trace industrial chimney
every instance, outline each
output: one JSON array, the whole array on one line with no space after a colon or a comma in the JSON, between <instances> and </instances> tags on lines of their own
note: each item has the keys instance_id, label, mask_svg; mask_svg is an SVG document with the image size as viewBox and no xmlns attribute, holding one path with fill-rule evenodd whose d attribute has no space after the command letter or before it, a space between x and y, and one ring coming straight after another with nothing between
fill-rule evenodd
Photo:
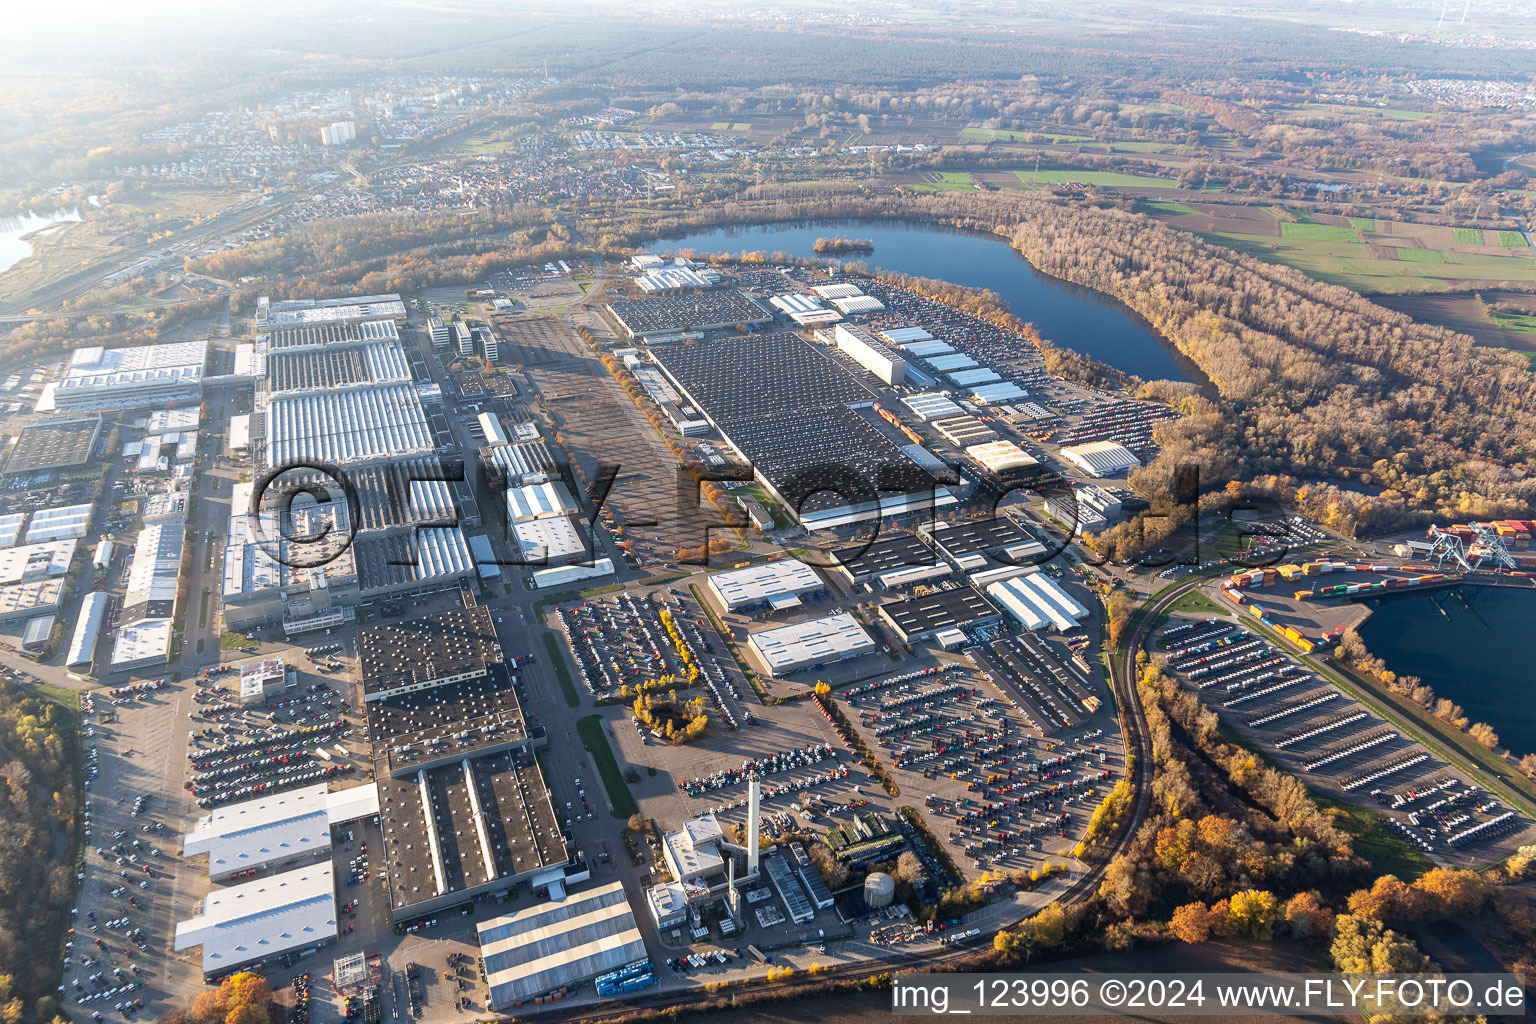
<instances>
[{"instance_id":1,"label":"industrial chimney","mask_svg":"<svg viewBox=\"0 0 1536 1024\"><path fill-rule=\"evenodd\" d=\"M760 778L754 773L749 782L749 816L747 832L747 876L754 878L759 874L759 834L760 798Z\"/></svg>"}]
</instances>

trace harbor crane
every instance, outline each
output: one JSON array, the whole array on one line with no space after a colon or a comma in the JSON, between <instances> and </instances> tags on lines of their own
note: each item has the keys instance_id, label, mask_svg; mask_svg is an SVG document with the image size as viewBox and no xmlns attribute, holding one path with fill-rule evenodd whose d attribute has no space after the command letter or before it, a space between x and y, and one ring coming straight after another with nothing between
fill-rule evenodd
<instances>
[{"instance_id":1,"label":"harbor crane","mask_svg":"<svg viewBox=\"0 0 1536 1024\"><path fill-rule=\"evenodd\" d=\"M1452 561L1465 572L1474 572L1490 562L1492 567L1514 570L1518 564L1495 530L1484 524L1472 523L1468 526L1475 538L1467 545L1461 536L1447 532L1434 525L1429 526L1428 537L1433 542L1428 557L1434 559L1438 567L1443 569L1447 560Z\"/></svg>"}]
</instances>

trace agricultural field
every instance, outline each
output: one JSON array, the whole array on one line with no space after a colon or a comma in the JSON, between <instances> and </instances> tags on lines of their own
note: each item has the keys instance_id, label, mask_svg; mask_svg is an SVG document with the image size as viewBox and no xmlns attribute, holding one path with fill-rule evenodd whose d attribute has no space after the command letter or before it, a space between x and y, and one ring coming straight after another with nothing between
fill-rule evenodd
<instances>
[{"instance_id":1,"label":"agricultural field","mask_svg":"<svg viewBox=\"0 0 1536 1024\"><path fill-rule=\"evenodd\" d=\"M1173 188L1177 186L1175 179L1135 175L1117 172L1101 172L1068 168L1062 169L1014 170L1014 175L1027 186L1078 184L1098 187L1123 188Z\"/></svg>"},{"instance_id":2,"label":"agricultural field","mask_svg":"<svg viewBox=\"0 0 1536 1024\"><path fill-rule=\"evenodd\" d=\"M1043 132L1019 131L972 126L962 129L959 134L961 139L968 140L1013 142L1033 141L1068 144L1092 143L1093 139L1087 136Z\"/></svg>"},{"instance_id":3,"label":"agricultural field","mask_svg":"<svg viewBox=\"0 0 1536 1024\"><path fill-rule=\"evenodd\" d=\"M924 192L936 192L962 190L973 190L975 186L975 178L970 172L958 171L938 171L927 175L927 180L922 183L912 186L915 191Z\"/></svg>"},{"instance_id":4,"label":"agricultural field","mask_svg":"<svg viewBox=\"0 0 1536 1024\"><path fill-rule=\"evenodd\" d=\"M1527 242L1523 234L1517 231L1503 230L1498 232L1498 245L1513 248L1527 248Z\"/></svg>"},{"instance_id":5,"label":"agricultural field","mask_svg":"<svg viewBox=\"0 0 1536 1024\"><path fill-rule=\"evenodd\" d=\"M1381 304L1425 322L1437 324L1467 334L1483 345L1520 351L1536 361L1536 315L1531 294L1491 290L1477 293L1384 296L1376 300Z\"/></svg>"},{"instance_id":6,"label":"agricultural field","mask_svg":"<svg viewBox=\"0 0 1536 1024\"><path fill-rule=\"evenodd\" d=\"M1536 281L1536 261L1529 257L1530 250L1511 252L1509 247L1469 243L1469 236L1449 227L1365 218L1350 218L1293 210L1209 203L1143 203L1140 208L1163 222L1265 260L1293 267L1315 278L1375 294L1449 291L1473 282ZM1481 240L1494 233L1474 229Z\"/></svg>"}]
</instances>

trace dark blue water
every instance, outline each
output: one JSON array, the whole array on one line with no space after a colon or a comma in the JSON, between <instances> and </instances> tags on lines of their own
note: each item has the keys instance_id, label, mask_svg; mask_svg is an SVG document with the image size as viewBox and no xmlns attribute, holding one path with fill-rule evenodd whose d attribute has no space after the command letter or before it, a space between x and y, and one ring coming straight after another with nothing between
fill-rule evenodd
<instances>
[{"instance_id":1,"label":"dark blue water","mask_svg":"<svg viewBox=\"0 0 1536 1024\"><path fill-rule=\"evenodd\" d=\"M1492 587L1464 586L1418 595L1387 598L1374 605L1372 617L1358 630L1368 649L1399 675L1417 675L1441 697L1461 705L1471 720L1489 723L1504 744L1518 756L1536 751L1536 671L1536 633L1530 626L1536 618L1536 591Z\"/></svg>"},{"instance_id":2,"label":"dark blue water","mask_svg":"<svg viewBox=\"0 0 1536 1024\"><path fill-rule=\"evenodd\" d=\"M1010 311L1057 345L1083 353L1143 379L1199 380L1197 369L1158 336L1148 324L1125 306L1102 294L1042 274L1001 239L920 223L879 220L851 220L721 227L678 238L655 241L650 247L662 252L690 249L705 252L735 253L743 251L783 252L806 258L817 256L812 249L817 237L842 236L873 240L874 252L849 254L843 259L883 269L993 291L1008 303Z\"/></svg>"}]
</instances>

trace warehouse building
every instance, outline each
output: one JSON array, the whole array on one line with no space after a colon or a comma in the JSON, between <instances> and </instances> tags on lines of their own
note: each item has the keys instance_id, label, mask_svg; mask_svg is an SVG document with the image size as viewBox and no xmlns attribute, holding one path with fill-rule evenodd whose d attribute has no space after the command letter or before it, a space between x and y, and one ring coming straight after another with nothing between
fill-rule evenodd
<instances>
[{"instance_id":1,"label":"warehouse building","mask_svg":"<svg viewBox=\"0 0 1536 1024\"><path fill-rule=\"evenodd\" d=\"M905 379L906 363L879 339L863 328L839 323L832 332L837 349L884 382L894 386L902 384Z\"/></svg>"},{"instance_id":2,"label":"warehouse building","mask_svg":"<svg viewBox=\"0 0 1536 1024\"><path fill-rule=\"evenodd\" d=\"M354 388L375 384L398 384L411 382L412 378L408 359L397 341L346 345L336 345L323 348L284 349L270 353L265 360L268 390L271 395Z\"/></svg>"},{"instance_id":3,"label":"warehouse building","mask_svg":"<svg viewBox=\"0 0 1536 1024\"><path fill-rule=\"evenodd\" d=\"M841 612L828 616L749 634L749 646L772 676L783 676L804 668L818 666L861 656L879 650L878 644L850 613Z\"/></svg>"},{"instance_id":4,"label":"warehouse building","mask_svg":"<svg viewBox=\"0 0 1536 1024\"><path fill-rule=\"evenodd\" d=\"M171 403L198 402L201 397L208 342L204 340L112 349L96 346L78 349L72 355L61 379L51 385L52 406L61 410L141 408Z\"/></svg>"},{"instance_id":5,"label":"warehouse building","mask_svg":"<svg viewBox=\"0 0 1536 1024\"><path fill-rule=\"evenodd\" d=\"M317 948L335 940L338 932L333 870L329 860L233 886L213 890L202 900L194 917L177 924L173 947L178 953L201 945L203 978L210 981L259 962L274 959L286 953Z\"/></svg>"},{"instance_id":6,"label":"warehouse building","mask_svg":"<svg viewBox=\"0 0 1536 1024\"><path fill-rule=\"evenodd\" d=\"M615 881L578 894L571 894L562 902L549 902L486 921L476 926L492 1007L505 1011L550 990L565 987L647 957L646 947L620 881Z\"/></svg>"},{"instance_id":7,"label":"warehouse building","mask_svg":"<svg viewBox=\"0 0 1536 1024\"><path fill-rule=\"evenodd\" d=\"M27 545L0 550L0 586L49 577L62 577L68 572L79 542L71 538Z\"/></svg>"},{"instance_id":8,"label":"warehouse building","mask_svg":"<svg viewBox=\"0 0 1536 1024\"><path fill-rule=\"evenodd\" d=\"M940 372L946 372L973 368L979 365L976 360L962 353L955 352L946 354L936 355L925 359L927 365Z\"/></svg>"},{"instance_id":9,"label":"warehouse building","mask_svg":"<svg viewBox=\"0 0 1536 1024\"><path fill-rule=\"evenodd\" d=\"M952 382L961 387L970 388L1002 380L1001 375L986 366L952 371L943 375Z\"/></svg>"},{"instance_id":10,"label":"warehouse building","mask_svg":"<svg viewBox=\"0 0 1536 1024\"><path fill-rule=\"evenodd\" d=\"M366 784L332 792L325 782L220 807L200 819L192 830L184 835L182 855L185 859L207 854L209 879L220 883L239 873L271 868L286 869L331 855L333 827L378 814L378 800L376 787Z\"/></svg>"},{"instance_id":11,"label":"warehouse building","mask_svg":"<svg viewBox=\"0 0 1536 1024\"><path fill-rule=\"evenodd\" d=\"M1126 447L1113 441L1096 441L1079 445L1060 448L1060 455L1092 477L1103 477L1113 475L1141 464L1139 459Z\"/></svg>"},{"instance_id":12,"label":"warehouse building","mask_svg":"<svg viewBox=\"0 0 1536 1024\"><path fill-rule=\"evenodd\" d=\"M823 299L829 300L843 298L855 297L864 294L858 286L844 282L831 284L813 287L812 292Z\"/></svg>"},{"instance_id":13,"label":"warehouse building","mask_svg":"<svg viewBox=\"0 0 1536 1024\"><path fill-rule=\"evenodd\" d=\"M932 340L934 336L923 328L912 326L880 330L880 335L886 342L898 348L907 349L914 343Z\"/></svg>"},{"instance_id":14,"label":"warehouse building","mask_svg":"<svg viewBox=\"0 0 1536 1024\"><path fill-rule=\"evenodd\" d=\"M1059 522L1075 529L1076 535L1089 535L1102 531L1119 518L1123 510L1122 500L1112 492L1095 485L1082 485L1062 491L1047 494L1044 503L1045 512Z\"/></svg>"},{"instance_id":15,"label":"warehouse building","mask_svg":"<svg viewBox=\"0 0 1536 1024\"><path fill-rule=\"evenodd\" d=\"M795 334L781 333L745 338L724 338L693 345L652 350L652 356L683 397L699 410L742 459L752 466L755 478L808 532L954 505L958 499L903 455L890 439L857 409L871 405L871 393L831 355ZM743 380L753 381L753 388L741 388Z\"/></svg>"},{"instance_id":16,"label":"warehouse building","mask_svg":"<svg viewBox=\"0 0 1536 1024\"><path fill-rule=\"evenodd\" d=\"M415 389L407 384L364 386L345 391L305 392L274 395L267 401L265 466L275 468L314 463L348 464L429 453L435 450L436 442Z\"/></svg>"},{"instance_id":17,"label":"warehouse building","mask_svg":"<svg viewBox=\"0 0 1536 1024\"><path fill-rule=\"evenodd\" d=\"M1013 520L1004 515L993 518L952 523L935 523L921 525L918 532L935 550L964 571L973 572L985 568L989 558L1010 565L1035 565L1046 557L1046 548Z\"/></svg>"},{"instance_id":18,"label":"warehouse building","mask_svg":"<svg viewBox=\"0 0 1536 1024\"><path fill-rule=\"evenodd\" d=\"M582 581L614 575L615 569L611 559L605 557L589 563L575 562L562 566L539 569L532 572L529 578L531 585L536 589L566 586Z\"/></svg>"},{"instance_id":19,"label":"warehouse building","mask_svg":"<svg viewBox=\"0 0 1536 1024\"><path fill-rule=\"evenodd\" d=\"M987 405L1015 401L1026 397L1028 392L1016 384L1006 381L1000 381L970 388L973 400L980 404Z\"/></svg>"},{"instance_id":20,"label":"warehouse building","mask_svg":"<svg viewBox=\"0 0 1536 1024\"><path fill-rule=\"evenodd\" d=\"M983 421L969 414L956 417L932 420L931 425L950 443L961 448L991 443L999 439L998 435Z\"/></svg>"},{"instance_id":21,"label":"warehouse building","mask_svg":"<svg viewBox=\"0 0 1536 1024\"><path fill-rule=\"evenodd\" d=\"M835 310L826 309L817 297L801 293L791 293L770 298L769 304L798 326L805 327L815 327L838 323L843 316Z\"/></svg>"},{"instance_id":22,"label":"warehouse building","mask_svg":"<svg viewBox=\"0 0 1536 1024\"><path fill-rule=\"evenodd\" d=\"M585 559L589 552L585 537L572 516L558 515L516 522L512 527L512 538L517 545L524 564L531 566L560 566Z\"/></svg>"},{"instance_id":23,"label":"warehouse building","mask_svg":"<svg viewBox=\"0 0 1536 1024\"><path fill-rule=\"evenodd\" d=\"M517 523L549 517L564 517L578 513L579 508L562 482L546 481L525 484L507 489L506 496L508 523Z\"/></svg>"},{"instance_id":24,"label":"warehouse building","mask_svg":"<svg viewBox=\"0 0 1536 1024\"><path fill-rule=\"evenodd\" d=\"M874 313L883 311L886 307L877 299L871 296L861 295L831 299L832 306L844 315L853 315Z\"/></svg>"},{"instance_id":25,"label":"warehouse building","mask_svg":"<svg viewBox=\"0 0 1536 1024\"><path fill-rule=\"evenodd\" d=\"M119 619L119 627L112 657L112 670L121 671L169 662L173 621L179 594L179 581L184 539L184 521L178 517L146 525L139 536L129 571L128 584Z\"/></svg>"},{"instance_id":26,"label":"warehouse building","mask_svg":"<svg viewBox=\"0 0 1536 1024\"><path fill-rule=\"evenodd\" d=\"M1038 461L1026 452L1014 442L1007 440L999 440L990 443L970 446L965 449L965 455L988 472L997 476L1001 476L1011 471L1026 469L1038 466Z\"/></svg>"},{"instance_id":27,"label":"warehouse building","mask_svg":"<svg viewBox=\"0 0 1536 1024\"><path fill-rule=\"evenodd\" d=\"M738 327L759 327L772 323L773 315L750 296L738 289L720 289L677 295L613 301L606 307L627 339L657 339L673 335Z\"/></svg>"},{"instance_id":28,"label":"warehouse building","mask_svg":"<svg viewBox=\"0 0 1536 1024\"><path fill-rule=\"evenodd\" d=\"M954 569L914 534L903 533L883 536L869 543L852 545L834 550L832 554L839 573L851 583L873 587L899 587L949 575Z\"/></svg>"},{"instance_id":29,"label":"warehouse building","mask_svg":"<svg viewBox=\"0 0 1536 1024\"><path fill-rule=\"evenodd\" d=\"M1065 633L1076 628L1091 613L1045 573L1033 572L990 584L986 589L988 594L1024 628L1033 631L1050 628Z\"/></svg>"},{"instance_id":30,"label":"warehouse building","mask_svg":"<svg viewBox=\"0 0 1536 1024\"><path fill-rule=\"evenodd\" d=\"M3 475L12 476L80 466L89 462L101 432L102 420L99 415L31 424L22 427L5 461Z\"/></svg>"},{"instance_id":31,"label":"warehouse building","mask_svg":"<svg viewBox=\"0 0 1536 1024\"><path fill-rule=\"evenodd\" d=\"M963 416L963 410L945 395L938 393L925 393L917 395L905 396L900 400L917 418L925 422L940 419Z\"/></svg>"},{"instance_id":32,"label":"warehouse building","mask_svg":"<svg viewBox=\"0 0 1536 1024\"><path fill-rule=\"evenodd\" d=\"M48 577L4 586L0 586L0 623L8 623L39 614L55 611L59 608L64 596L64 577Z\"/></svg>"},{"instance_id":33,"label":"warehouse building","mask_svg":"<svg viewBox=\"0 0 1536 1024\"><path fill-rule=\"evenodd\" d=\"M540 482L555 478L561 474L556 459L543 439L527 441L516 441L505 444L495 444L479 449L480 463L490 480L502 482L509 486Z\"/></svg>"},{"instance_id":34,"label":"warehouse building","mask_svg":"<svg viewBox=\"0 0 1536 1024\"><path fill-rule=\"evenodd\" d=\"M779 611L800 606L803 598L826 594L825 584L812 567L797 559L780 559L774 561L710 575L707 579L708 588L722 608L732 612Z\"/></svg>"},{"instance_id":35,"label":"warehouse building","mask_svg":"<svg viewBox=\"0 0 1536 1024\"><path fill-rule=\"evenodd\" d=\"M395 323L391 319L359 322L321 323L305 326L269 327L259 334L255 346L265 362L267 356L280 352L318 350L334 347L340 348L373 343L400 343L400 337Z\"/></svg>"},{"instance_id":36,"label":"warehouse building","mask_svg":"<svg viewBox=\"0 0 1536 1024\"><path fill-rule=\"evenodd\" d=\"M86 536L94 510L94 505L88 503L37 510L32 513L26 532L27 544L47 543L65 539L82 539Z\"/></svg>"},{"instance_id":37,"label":"warehouse building","mask_svg":"<svg viewBox=\"0 0 1536 1024\"><path fill-rule=\"evenodd\" d=\"M909 644L919 642L947 630L962 630L993 624L1002 620L1000 611L981 594L971 587L963 586L941 590L881 605L878 613L903 642Z\"/></svg>"},{"instance_id":38,"label":"warehouse building","mask_svg":"<svg viewBox=\"0 0 1536 1024\"><path fill-rule=\"evenodd\" d=\"M272 301L268 296L259 297L255 320L257 332L272 328L352 324L367 321L389 320L403 323L408 313L399 293L386 294L318 299Z\"/></svg>"},{"instance_id":39,"label":"warehouse building","mask_svg":"<svg viewBox=\"0 0 1536 1024\"><path fill-rule=\"evenodd\" d=\"M65 662L66 667L72 670L87 668L92 663L109 604L108 595L100 591L93 591L85 597L72 635Z\"/></svg>"},{"instance_id":40,"label":"warehouse building","mask_svg":"<svg viewBox=\"0 0 1536 1024\"><path fill-rule=\"evenodd\" d=\"M927 339L915 341L904 346L904 350L911 356L925 360L957 353L956 349L946 342L929 336Z\"/></svg>"},{"instance_id":41,"label":"warehouse building","mask_svg":"<svg viewBox=\"0 0 1536 1024\"><path fill-rule=\"evenodd\" d=\"M386 700L400 695L488 676L492 665L502 662L502 651L489 610L479 606L366 628L357 633L358 668L362 677L365 702Z\"/></svg>"}]
</instances>

